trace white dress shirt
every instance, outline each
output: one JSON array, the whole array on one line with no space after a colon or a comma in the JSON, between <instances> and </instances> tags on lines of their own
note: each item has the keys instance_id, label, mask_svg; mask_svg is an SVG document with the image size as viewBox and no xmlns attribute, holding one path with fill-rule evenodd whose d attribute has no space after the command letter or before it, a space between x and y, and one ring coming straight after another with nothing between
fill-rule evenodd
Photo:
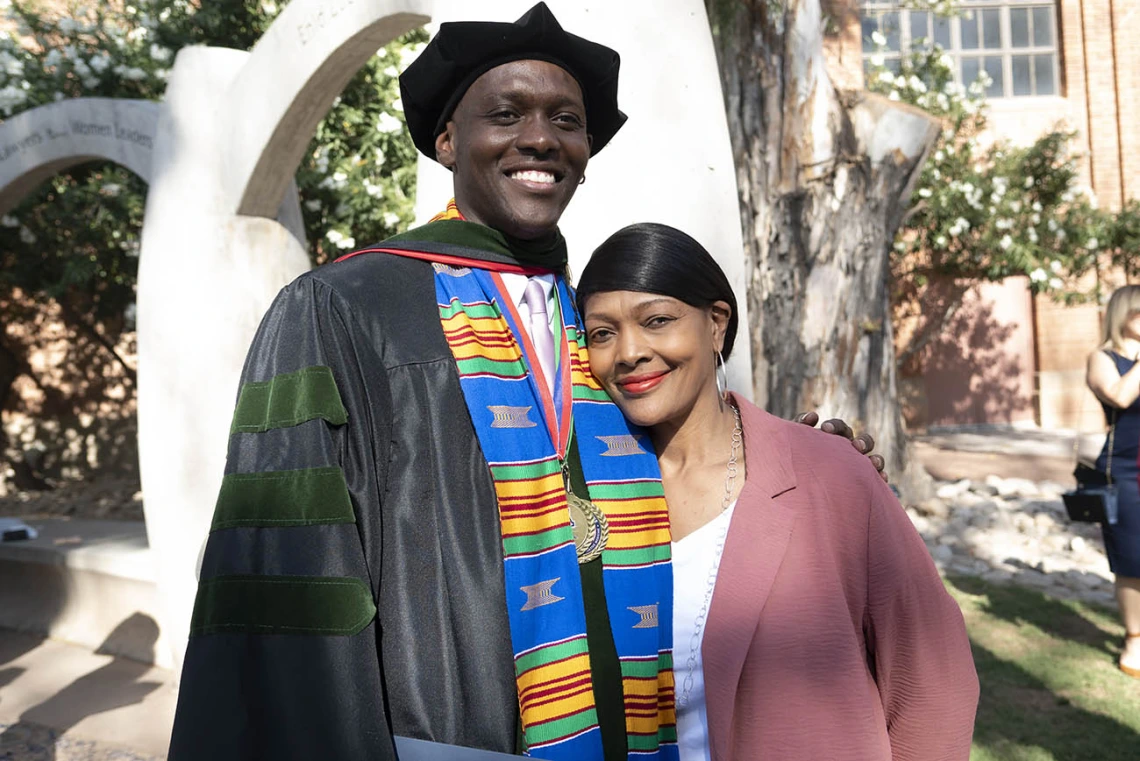
<instances>
[{"instance_id":1,"label":"white dress shirt","mask_svg":"<svg viewBox=\"0 0 1140 761\"><path fill-rule=\"evenodd\" d=\"M546 295L549 315L551 323L549 327L556 348L560 344L559 337L554 331L553 324L557 311L554 307L553 300L555 282L553 274L547 274L530 276L514 273L500 273L506 289L520 316L520 330L527 331L531 323L531 311L524 299L525 291L529 281L534 280L541 284ZM553 396L554 377L547 377L548 388Z\"/></svg>"}]
</instances>

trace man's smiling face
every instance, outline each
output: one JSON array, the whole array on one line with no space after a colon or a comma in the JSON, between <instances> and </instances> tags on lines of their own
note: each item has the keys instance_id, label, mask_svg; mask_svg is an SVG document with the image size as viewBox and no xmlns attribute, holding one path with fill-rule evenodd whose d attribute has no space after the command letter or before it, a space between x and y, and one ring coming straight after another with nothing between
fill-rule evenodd
<instances>
[{"instance_id":1,"label":"man's smiling face","mask_svg":"<svg viewBox=\"0 0 1140 761\"><path fill-rule=\"evenodd\" d=\"M436 140L438 162L453 170L456 203L467 219L490 227L521 240L534 240L552 233L583 176L591 152L582 91L573 76L557 65L538 60L520 60L493 68L476 80L461 99L445 130Z\"/></svg>"}]
</instances>

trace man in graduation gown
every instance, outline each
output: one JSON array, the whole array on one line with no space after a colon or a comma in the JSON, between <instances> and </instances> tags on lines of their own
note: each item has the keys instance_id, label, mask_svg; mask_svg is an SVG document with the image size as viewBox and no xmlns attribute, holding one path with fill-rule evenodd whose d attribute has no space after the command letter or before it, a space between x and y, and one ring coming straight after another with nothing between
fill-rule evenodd
<instances>
[{"instance_id":1,"label":"man in graduation gown","mask_svg":"<svg viewBox=\"0 0 1140 761\"><path fill-rule=\"evenodd\" d=\"M619 56L612 50L564 32L541 2L514 24L447 23L401 79L405 113L416 145L454 172L455 200L431 223L304 275L281 291L257 332L243 372L224 479L203 561L169 757L173 761L395 759L395 735L538 757L614 761L628 757L676 759L671 662L671 585L667 513L649 440L631 429L589 376L582 336L564 278L567 250L556 224L595 155L626 121L616 104Z\"/></svg>"}]
</instances>

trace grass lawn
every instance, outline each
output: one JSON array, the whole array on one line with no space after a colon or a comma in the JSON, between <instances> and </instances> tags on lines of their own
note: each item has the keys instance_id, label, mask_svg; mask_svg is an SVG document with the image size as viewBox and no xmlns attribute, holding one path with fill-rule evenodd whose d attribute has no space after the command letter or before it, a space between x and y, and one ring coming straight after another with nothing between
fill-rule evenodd
<instances>
[{"instance_id":1,"label":"grass lawn","mask_svg":"<svg viewBox=\"0 0 1140 761\"><path fill-rule=\"evenodd\" d=\"M1114 611L1077 602L1057 600L1030 589L989 584L976 578L948 577L947 587L962 606L982 687L971 761L1137 761L1140 757L1140 680L1129 678L1115 667L1124 631Z\"/></svg>"}]
</instances>

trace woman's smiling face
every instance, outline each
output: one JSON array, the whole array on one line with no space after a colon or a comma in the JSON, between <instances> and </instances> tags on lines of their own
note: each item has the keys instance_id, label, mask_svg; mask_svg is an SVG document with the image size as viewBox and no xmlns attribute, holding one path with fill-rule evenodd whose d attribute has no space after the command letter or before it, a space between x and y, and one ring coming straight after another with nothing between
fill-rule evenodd
<instances>
[{"instance_id":1,"label":"woman's smiling face","mask_svg":"<svg viewBox=\"0 0 1140 761\"><path fill-rule=\"evenodd\" d=\"M584 322L588 340L591 372L631 422L646 427L683 419L703 395L716 393L715 354L721 349L729 307L722 301L705 308L695 307L668 296L632 291L608 291L592 294L587 301Z\"/></svg>"}]
</instances>

